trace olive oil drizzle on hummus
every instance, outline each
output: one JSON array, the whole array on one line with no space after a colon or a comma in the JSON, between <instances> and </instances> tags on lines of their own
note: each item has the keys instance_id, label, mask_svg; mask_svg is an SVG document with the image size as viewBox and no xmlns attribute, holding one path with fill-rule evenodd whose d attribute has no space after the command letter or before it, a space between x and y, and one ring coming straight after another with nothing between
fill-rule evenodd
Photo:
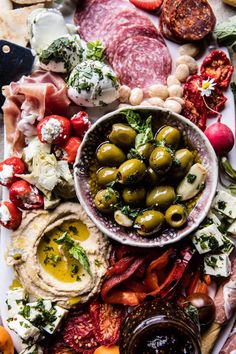
<instances>
[{"instance_id":1,"label":"olive oil drizzle on hummus","mask_svg":"<svg viewBox=\"0 0 236 354\"><path fill-rule=\"evenodd\" d=\"M69 237L73 240L78 241L85 241L89 236L89 231L85 224L81 221L65 221L63 224L57 227L45 234L40 243L38 249L38 258L40 263L44 270L54 277L58 280L64 282L72 283L73 282L80 281L83 275L84 271L79 261L77 260L71 255L60 245L56 241L66 232Z\"/></svg>"}]
</instances>

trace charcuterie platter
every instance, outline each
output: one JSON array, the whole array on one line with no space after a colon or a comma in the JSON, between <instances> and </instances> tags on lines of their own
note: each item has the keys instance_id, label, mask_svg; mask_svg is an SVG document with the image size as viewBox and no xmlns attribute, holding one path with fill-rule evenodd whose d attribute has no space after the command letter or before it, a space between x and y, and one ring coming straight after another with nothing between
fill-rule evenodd
<instances>
[{"instance_id":1,"label":"charcuterie platter","mask_svg":"<svg viewBox=\"0 0 236 354\"><path fill-rule=\"evenodd\" d=\"M73 14L65 15L67 3L58 7L45 3L28 7L22 34L10 37L3 31L3 39L25 47L28 41L35 62L28 75L11 79L1 88L6 102L2 106L5 131L5 159L0 164L0 183L4 186L3 199L0 203L1 243L1 286L0 307L6 341L1 351L14 354L14 349L21 354L143 354L147 353L230 354L236 347L234 332L223 349L236 317L236 254L235 247L236 225L235 112L232 77L233 67L227 48L221 45L215 14L207 1L185 0L144 1L138 0L83 0L74 5ZM4 11L25 11L23 7Z\"/></svg>"}]
</instances>

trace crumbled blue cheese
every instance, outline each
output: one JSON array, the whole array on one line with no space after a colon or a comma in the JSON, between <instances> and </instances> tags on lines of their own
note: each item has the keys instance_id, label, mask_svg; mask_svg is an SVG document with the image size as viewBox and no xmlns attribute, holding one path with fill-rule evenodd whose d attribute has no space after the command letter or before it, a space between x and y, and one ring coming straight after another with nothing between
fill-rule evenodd
<instances>
[{"instance_id":1,"label":"crumbled blue cheese","mask_svg":"<svg viewBox=\"0 0 236 354\"><path fill-rule=\"evenodd\" d=\"M218 277L228 277L231 273L231 263L228 255L223 253L219 254L214 254L208 255L204 257L204 273L207 274Z\"/></svg>"},{"instance_id":2,"label":"crumbled blue cheese","mask_svg":"<svg viewBox=\"0 0 236 354\"><path fill-rule=\"evenodd\" d=\"M7 295L7 299L6 301L8 309L8 318L12 318L17 314L22 311L27 300L27 296L25 290L22 288L18 288L13 290L8 290Z\"/></svg>"},{"instance_id":3,"label":"crumbled blue cheese","mask_svg":"<svg viewBox=\"0 0 236 354\"><path fill-rule=\"evenodd\" d=\"M214 209L215 209L222 214L232 219L236 219L236 198L234 197L230 194L224 191L219 191L214 200L212 205Z\"/></svg>"},{"instance_id":4,"label":"crumbled blue cheese","mask_svg":"<svg viewBox=\"0 0 236 354\"><path fill-rule=\"evenodd\" d=\"M10 220L11 220L11 215L7 206L3 203L2 203L0 207L0 218L1 222L5 225L7 225Z\"/></svg>"},{"instance_id":5,"label":"crumbled blue cheese","mask_svg":"<svg viewBox=\"0 0 236 354\"><path fill-rule=\"evenodd\" d=\"M215 224L212 224L208 226L199 230L193 235L192 241L194 244L197 250L200 254L203 254L214 250L218 248L223 245L223 236Z\"/></svg>"},{"instance_id":6,"label":"crumbled blue cheese","mask_svg":"<svg viewBox=\"0 0 236 354\"><path fill-rule=\"evenodd\" d=\"M69 77L68 84L68 95L70 99L78 105L87 107L102 106L110 103L114 101L119 97L118 88L118 83L115 74L109 66L99 61L86 60L74 68Z\"/></svg>"},{"instance_id":7,"label":"crumbled blue cheese","mask_svg":"<svg viewBox=\"0 0 236 354\"><path fill-rule=\"evenodd\" d=\"M68 28L65 23L64 17L62 15L59 10L53 9L49 9L43 8L45 9L37 9L33 11L28 18L28 32L29 32L31 48L35 50L37 54L40 53L46 48L55 40L68 34L69 34Z\"/></svg>"},{"instance_id":8,"label":"crumbled blue cheese","mask_svg":"<svg viewBox=\"0 0 236 354\"><path fill-rule=\"evenodd\" d=\"M62 135L63 129L61 123L56 119L55 118L51 118L44 124L43 125L41 129L41 133L43 141L48 142L46 143L51 143L60 136L61 133Z\"/></svg>"},{"instance_id":9,"label":"crumbled blue cheese","mask_svg":"<svg viewBox=\"0 0 236 354\"><path fill-rule=\"evenodd\" d=\"M33 325L32 324L32 323L19 314L18 314L13 317L13 318L8 320L8 324L9 328L19 335L24 341L33 340L35 343L39 338L41 333L40 329L39 329Z\"/></svg>"},{"instance_id":10,"label":"crumbled blue cheese","mask_svg":"<svg viewBox=\"0 0 236 354\"><path fill-rule=\"evenodd\" d=\"M43 352L44 352L42 347L41 346L37 344L32 344L34 345L28 345L23 349L22 350L19 354L43 354Z\"/></svg>"},{"instance_id":11,"label":"crumbled blue cheese","mask_svg":"<svg viewBox=\"0 0 236 354\"><path fill-rule=\"evenodd\" d=\"M40 65L44 70L48 70L54 72L63 73L67 73L71 71L75 66L83 61L84 55L84 51L85 43L82 47L82 41L78 35L66 35L55 40L51 43L49 47L43 50L39 55L39 61Z\"/></svg>"},{"instance_id":12,"label":"crumbled blue cheese","mask_svg":"<svg viewBox=\"0 0 236 354\"><path fill-rule=\"evenodd\" d=\"M0 183L4 185L6 185L13 176L13 166L9 165L3 164L2 170L0 172Z\"/></svg>"}]
</instances>

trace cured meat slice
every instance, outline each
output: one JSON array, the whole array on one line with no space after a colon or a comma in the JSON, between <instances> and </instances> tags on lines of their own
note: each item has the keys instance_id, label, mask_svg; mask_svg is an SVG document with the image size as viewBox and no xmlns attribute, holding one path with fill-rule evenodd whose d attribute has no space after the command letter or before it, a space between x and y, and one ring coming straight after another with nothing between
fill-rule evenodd
<instances>
[{"instance_id":1,"label":"cured meat slice","mask_svg":"<svg viewBox=\"0 0 236 354\"><path fill-rule=\"evenodd\" d=\"M79 32L82 37L87 41L92 41L100 39L100 33L102 26L106 21L106 19L110 14L118 9L135 9L135 7L130 3L124 0L84 0L78 7L75 13L74 20L75 24L79 26Z\"/></svg>"},{"instance_id":2,"label":"cured meat slice","mask_svg":"<svg viewBox=\"0 0 236 354\"><path fill-rule=\"evenodd\" d=\"M169 21L169 12L167 12L167 8L165 7L164 6L161 14L160 17L159 25L161 34L166 38L172 41L177 43L181 43L181 40L175 36L174 35L171 31L169 27L170 26Z\"/></svg>"},{"instance_id":3,"label":"cured meat slice","mask_svg":"<svg viewBox=\"0 0 236 354\"><path fill-rule=\"evenodd\" d=\"M113 68L120 80L121 84L125 84L132 88L137 87L145 89L154 84L158 83L165 84L167 78L171 71L171 58L167 47L160 40L153 38L142 36L136 36L127 39L118 46L111 64L112 64Z\"/></svg>"},{"instance_id":4,"label":"cured meat slice","mask_svg":"<svg viewBox=\"0 0 236 354\"><path fill-rule=\"evenodd\" d=\"M212 10L207 0L177 0L173 9L171 9L171 15L169 12L169 18L170 28L173 33L178 37L184 40L189 41L198 41L202 39L210 33L213 29L216 23L216 19Z\"/></svg>"}]
</instances>

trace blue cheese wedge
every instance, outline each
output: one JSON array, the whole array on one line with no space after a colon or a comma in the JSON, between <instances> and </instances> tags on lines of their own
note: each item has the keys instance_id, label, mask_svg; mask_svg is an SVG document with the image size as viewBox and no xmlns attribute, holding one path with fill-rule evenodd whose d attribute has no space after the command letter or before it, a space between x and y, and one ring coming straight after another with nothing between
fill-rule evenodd
<instances>
[{"instance_id":1,"label":"blue cheese wedge","mask_svg":"<svg viewBox=\"0 0 236 354\"><path fill-rule=\"evenodd\" d=\"M41 334L41 333L40 329L36 327L29 321L19 314L18 314L8 321L8 324L9 328L19 335L24 341L28 341L31 340L35 343L39 338Z\"/></svg>"},{"instance_id":2,"label":"blue cheese wedge","mask_svg":"<svg viewBox=\"0 0 236 354\"><path fill-rule=\"evenodd\" d=\"M40 67L46 70L54 72L63 73L67 73L71 71L76 65L82 62L85 55L84 53L86 46L85 42L80 39L79 35L66 35L55 40L45 49L39 54L39 59Z\"/></svg>"},{"instance_id":3,"label":"blue cheese wedge","mask_svg":"<svg viewBox=\"0 0 236 354\"><path fill-rule=\"evenodd\" d=\"M228 255L223 253L219 254L214 254L208 255L204 257L204 273L207 274L217 277L228 277L231 273L231 263Z\"/></svg>"},{"instance_id":4,"label":"blue cheese wedge","mask_svg":"<svg viewBox=\"0 0 236 354\"><path fill-rule=\"evenodd\" d=\"M192 241L196 248L199 253L202 254L212 251L213 251L223 245L223 236L215 224L211 224L211 225L205 227L197 231L194 235L192 239Z\"/></svg>"},{"instance_id":5,"label":"blue cheese wedge","mask_svg":"<svg viewBox=\"0 0 236 354\"><path fill-rule=\"evenodd\" d=\"M31 48L38 54L42 52L46 48L48 48L51 43L55 40L68 34L69 32L61 12L55 9L35 9L30 15L28 19L28 29L30 40Z\"/></svg>"},{"instance_id":6,"label":"blue cheese wedge","mask_svg":"<svg viewBox=\"0 0 236 354\"><path fill-rule=\"evenodd\" d=\"M18 288L13 290L8 290L7 295L7 299L6 301L8 309L8 318L12 318L17 314L22 311L27 301L27 295L24 289L22 288Z\"/></svg>"},{"instance_id":7,"label":"blue cheese wedge","mask_svg":"<svg viewBox=\"0 0 236 354\"><path fill-rule=\"evenodd\" d=\"M116 100L119 96L118 89L119 85L115 74L109 66L99 61L95 60L86 60L74 68L69 77L68 84L68 95L71 100L80 106L90 107L101 106L106 105Z\"/></svg>"},{"instance_id":8,"label":"blue cheese wedge","mask_svg":"<svg viewBox=\"0 0 236 354\"><path fill-rule=\"evenodd\" d=\"M236 219L236 198L234 197L230 194L224 191L219 191L215 198L213 202L213 208L215 209L222 214L232 219Z\"/></svg>"}]
</instances>

